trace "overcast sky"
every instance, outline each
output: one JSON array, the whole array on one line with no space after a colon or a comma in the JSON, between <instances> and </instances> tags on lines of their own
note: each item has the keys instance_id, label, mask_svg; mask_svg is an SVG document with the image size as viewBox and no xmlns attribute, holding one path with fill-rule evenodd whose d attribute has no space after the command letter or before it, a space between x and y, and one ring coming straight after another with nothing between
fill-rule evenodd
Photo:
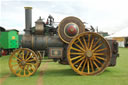
<instances>
[{"instance_id":1,"label":"overcast sky","mask_svg":"<svg viewBox=\"0 0 128 85\"><path fill-rule=\"evenodd\" d=\"M22 32L25 27L24 18L24 8L25 6L29 6L33 7L32 12L32 24L34 27L35 23L35 22L39 17L40 16L46 21L47 18L50 13L55 19L55 22L60 22L64 17L71 16L75 16L79 18L84 22L86 22L90 25L93 25L94 27L98 26L99 30L102 31L109 32L109 34L116 32L125 28L128 27L128 0L0 0L0 26L2 26L6 28L7 29L17 29Z\"/></svg>"}]
</instances>

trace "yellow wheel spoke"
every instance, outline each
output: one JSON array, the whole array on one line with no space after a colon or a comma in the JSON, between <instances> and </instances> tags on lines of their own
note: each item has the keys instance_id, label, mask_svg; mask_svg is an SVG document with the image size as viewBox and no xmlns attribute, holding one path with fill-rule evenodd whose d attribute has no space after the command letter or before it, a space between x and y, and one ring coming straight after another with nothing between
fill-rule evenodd
<instances>
[{"instance_id":1,"label":"yellow wheel spoke","mask_svg":"<svg viewBox=\"0 0 128 85\"><path fill-rule=\"evenodd\" d=\"M17 66L20 64L15 64L13 65L12 66L12 67Z\"/></svg>"},{"instance_id":2,"label":"yellow wheel spoke","mask_svg":"<svg viewBox=\"0 0 128 85\"><path fill-rule=\"evenodd\" d=\"M85 68L85 66L87 62L87 58L86 58L83 66L81 71L83 72Z\"/></svg>"},{"instance_id":3,"label":"yellow wheel spoke","mask_svg":"<svg viewBox=\"0 0 128 85\"><path fill-rule=\"evenodd\" d=\"M89 60L87 62L88 73L90 73L90 71Z\"/></svg>"},{"instance_id":4,"label":"yellow wheel spoke","mask_svg":"<svg viewBox=\"0 0 128 85\"><path fill-rule=\"evenodd\" d=\"M21 67L18 66L15 70L15 72Z\"/></svg>"},{"instance_id":5,"label":"yellow wheel spoke","mask_svg":"<svg viewBox=\"0 0 128 85\"><path fill-rule=\"evenodd\" d=\"M32 54L25 60L28 61L33 55Z\"/></svg>"},{"instance_id":6,"label":"yellow wheel spoke","mask_svg":"<svg viewBox=\"0 0 128 85\"><path fill-rule=\"evenodd\" d=\"M26 76L26 70L24 66L24 76Z\"/></svg>"},{"instance_id":7,"label":"yellow wheel spoke","mask_svg":"<svg viewBox=\"0 0 128 85\"><path fill-rule=\"evenodd\" d=\"M31 73L28 68L27 70L29 74L27 75L31 75Z\"/></svg>"},{"instance_id":8,"label":"yellow wheel spoke","mask_svg":"<svg viewBox=\"0 0 128 85\"><path fill-rule=\"evenodd\" d=\"M94 57L96 55L105 55L105 53L93 53Z\"/></svg>"},{"instance_id":9,"label":"yellow wheel spoke","mask_svg":"<svg viewBox=\"0 0 128 85\"><path fill-rule=\"evenodd\" d=\"M79 66L78 65L77 70L79 70L79 69L85 60L83 59Z\"/></svg>"},{"instance_id":10,"label":"yellow wheel spoke","mask_svg":"<svg viewBox=\"0 0 128 85\"><path fill-rule=\"evenodd\" d=\"M101 65L103 64L97 59L94 60L96 61Z\"/></svg>"},{"instance_id":11,"label":"yellow wheel spoke","mask_svg":"<svg viewBox=\"0 0 128 85\"><path fill-rule=\"evenodd\" d=\"M17 63L19 61L15 60L12 60L12 62Z\"/></svg>"},{"instance_id":12,"label":"yellow wheel spoke","mask_svg":"<svg viewBox=\"0 0 128 85\"><path fill-rule=\"evenodd\" d=\"M85 51L81 46L74 42L74 46L75 45L83 51Z\"/></svg>"},{"instance_id":13,"label":"yellow wheel spoke","mask_svg":"<svg viewBox=\"0 0 128 85\"><path fill-rule=\"evenodd\" d=\"M90 46L89 42L90 44L90 36L92 35L88 34L88 49Z\"/></svg>"},{"instance_id":14,"label":"yellow wheel spoke","mask_svg":"<svg viewBox=\"0 0 128 85\"><path fill-rule=\"evenodd\" d=\"M86 33L81 33L74 38L72 40L69 44L68 47L67 52L67 56L69 63L74 71L81 75L95 75L101 73L107 66L108 65L111 58L111 49L109 45L110 44L106 42L108 41L102 37L102 36L97 33L91 32L84 32Z\"/></svg>"},{"instance_id":15,"label":"yellow wheel spoke","mask_svg":"<svg viewBox=\"0 0 128 85\"><path fill-rule=\"evenodd\" d=\"M85 48L85 47L79 37L78 39L83 48L84 50Z\"/></svg>"},{"instance_id":16,"label":"yellow wheel spoke","mask_svg":"<svg viewBox=\"0 0 128 85\"><path fill-rule=\"evenodd\" d=\"M20 72L17 73L17 75L21 76L22 69L18 71Z\"/></svg>"},{"instance_id":17,"label":"yellow wheel spoke","mask_svg":"<svg viewBox=\"0 0 128 85\"><path fill-rule=\"evenodd\" d=\"M90 49L91 51L92 49L93 44L94 40L94 36L91 42Z\"/></svg>"},{"instance_id":18,"label":"yellow wheel spoke","mask_svg":"<svg viewBox=\"0 0 128 85\"><path fill-rule=\"evenodd\" d=\"M81 58L74 62L73 65L77 64L79 62L86 57L81 57Z\"/></svg>"},{"instance_id":19,"label":"yellow wheel spoke","mask_svg":"<svg viewBox=\"0 0 128 85\"><path fill-rule=\"evenodd\" d=\"M102 57L96 56L96 58L106 61L106 59Z\"/></svg>"},{"instance_id":20,"label":"yellow wheel spoke","mask_svg":"<svg viewBox=\"0 0 128 85\"><path fill-rule=\"evenodd\" d=\"M91 51L93 52L103 45L103 43L100 44L95 48Z\"/></svg>"},{"instance_id":21,"label":"yellow wheel spoke","mask_svg":"<svg viewBox=\"0 0 128 85\"><path fill-rule=\"evenodd\" d=\"M31 69L34 73L35 69L35 68L31 67Z\"/></svg>"},{"instance_id":22,"label":"yellow wheel spoke","mask_svg":"<svg viewBox=\"0 0 128 85\"><path fill-rule=\"evenodd\" d=\"M29 54L29 51L27 51L27 53L25 57L25 60Z\"/></svg>"},{"instance_id":23,"label":"yellow wheel spoke","mask_svg":"<svg viewBox=\"0 0 128 85\"><path fill-rule=\"evenodd\" d=\"M71 61L82 57L81 55L79 56L78 56L71 58Z\"/></svg>"},{"instance_id":24,"label":"yellow wheel spoke","mask_svg":"<svg viewBox=\"0 0 128 85\"><path fill-rule=\"evenodd\" d=\"M27 65L27 71L29 74L28 75L32 74L31 73L29 70L30 65Z\"/></svg>"},{"instance_id":25,"label":"yellow wheel spoke","mask_svg":"<svg viewBox=\"0 0 128 85\"><path fill-rule=\"evenodd\" d=\"M90 60L91 68L92 72L94 72L94 68L92 62L92 60Z\"/></svg>"},{"instance_id":26,"label":"yellow wheel spoke","mask_svg":"<svg viewBox=\"0 0 128 85\"><path fill-rule=\"evenodd\" d=\"M24 50L22 50L22 58L24 61Z\"/></svg>"},{"instance_id":27,"label":"yellow wheel spoke","mask_svg":"<svg viewBox=\"0 0 128 85\"><path fill-rule=\"evenodd\" d=\"M102 48L104 49L99 49L94 52L100 52L108 49L106 48Z\"/></svg>"},{"instance_id":28,"label":"yellow wheel spoke","mask_svg":"<svg viewBox=\"0 0 128 85\"><path fill-rule=\"evenodd\" d=\"M20 59L16 56L14 54L14 56L17 60L21 61L21 59Z\"/></svg>"},{"instance_id":29,"label":"yellow wheel spoke","mask_svg":"<svg viewBox=\"0 0 128 85\"><path fill-rule=\"evenodd\" d=\"M82 51L76 48L72 47L70 48L76 51L81 52L82 52Z\"/></svg>"},{"instance_id":30,"label":"yellow wheel spoke","mask_svg":"<svg viewBox=\"0 0 128 85\"><path fill-rule=\"evenodd\" d=\"M83 36L83 40L86 48L88 50L87 42L86 41L84 37Z\"/></svg>"},{"instance_id":31,"label":"yellow wheel spoke","mask_svg":"<svg viewBox=\"0 0 128 85\"><path fill-rule=\"evenodd\" d=\"M99 67L93 59L94 66L95 65L99 70Z\"/></svg>"},{"instance_id":32,"label":"yellow wheel spoke","mask_svg":"<svg viewBox=\"0 0 128 85\"><path fill-rule=\"evenodd\" d=\"M30 49L26 48L20 48L16 50L11 54L9 61L9 66L12 72L17 76L21 77L30 76L34 74L37 69L38 63L37 55Z\"/></svg>"},{"instance_id":33,"label":"yellow wheel spoke","mask_svg":"<svg viewBox=\"0 0 128 85\"><path fill-rule=\"evenodd\" d=\"M28 60L28 62L35 61L37 60L33 58L33 59Z\"/></svg>"},{"instance_id":34,"label":"yellow wheel spoke","mask_svg":"<svg viewBox=\"0 0 128 85\"><path fill-rule=\"evenodd\" d=\"M76 55L83 55L85 53L78 53L74 52L73 54L73 52L69 54Z\"/></svg>"},{"instance_id":35,"label":"yellow wheel spoke","mask_svg":"<svg viewBox=\"0 0 128 85\"><path fill-rule=\"evenodd\" d=\"M101 39L99 38L95 44L94 43L93 48L99 43Z\"/></svg>"},{"instance_id":36,"label":"yellow wheel spoke","mask_svg":"<svg viewBox=\"0 0 128 85\"><path fill-rule=\"evenodd\" d=\"M36 68L37 64L31 63L25 63L28 65L32 65L30 66L34 65Z\"/></svg>"}]
</instances>

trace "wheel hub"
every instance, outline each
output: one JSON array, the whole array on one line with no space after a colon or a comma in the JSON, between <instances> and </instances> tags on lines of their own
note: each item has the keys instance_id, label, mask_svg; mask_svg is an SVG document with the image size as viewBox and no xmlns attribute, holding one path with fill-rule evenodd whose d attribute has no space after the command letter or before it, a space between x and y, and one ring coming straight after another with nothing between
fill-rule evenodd
<instances>
[{"instance_id":1,"label":"wheel hub","mask_svg":"<svg viewBox=\"0 0 128 85\"><path fill-rule=\"evenodd\" d=\"M69 23L65 26L64 30L65 28L65 33L64 31L65 35L67 35L69 37L73 37L77 35L79 32L79 26L78 28L77 24L73 23Z\"/></svg>"},{"instance_id":2,"label":"wheel hub","mask_svg":"<svg viewBox=\"0 0 128 85\"><path fill-rule=\"evenodd\" d=\"M21 65L24 65L22 66L26 65L26 61L22 60L24 61L21 61Z\"/></svg>"},{"instance_id":3,"label":"wheel hub","mask_svg":"<svg viewBox=\"0 0 128 85\"><path fill-rule=\"evenodd\" d=\"M87 50L85 53L86 56L88 57L92 57L93 54L91 50Z\"/></svg>"}]
</instances>

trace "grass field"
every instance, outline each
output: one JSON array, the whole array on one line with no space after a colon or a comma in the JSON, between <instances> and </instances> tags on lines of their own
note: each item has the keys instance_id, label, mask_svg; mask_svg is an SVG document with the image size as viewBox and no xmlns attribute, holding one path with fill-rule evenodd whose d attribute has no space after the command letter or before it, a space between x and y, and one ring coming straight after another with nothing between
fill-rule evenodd
<instances>
[{"instance_id":1,"label":"grass field","mask_svg":"<svg viewBox=\"0 0 128 85\"><path fill-rule=\"evenodd\" d=\"M77 74L73 71L69 65L63 65L56 63L52 62L48 62L48 64L47 68L42 77L43 85L128 85L128 48L120 48L119 51L120 56L121 57L117 58L117 65L114 67L108 67L104 72L99 75L95 76L81 76ZM37 71L33 76L29 77L17 77L10 72L8 65L8 60L9 56L4 56L0 58L0 78L5 77L3 76L9 73L10 73L10 76L7 78L5 80L2 84L3 85L37 85L37 81L39 76L40 67ZM42 62L41 67L43 66L45 62Z\"/></svg>"}]
</instances>

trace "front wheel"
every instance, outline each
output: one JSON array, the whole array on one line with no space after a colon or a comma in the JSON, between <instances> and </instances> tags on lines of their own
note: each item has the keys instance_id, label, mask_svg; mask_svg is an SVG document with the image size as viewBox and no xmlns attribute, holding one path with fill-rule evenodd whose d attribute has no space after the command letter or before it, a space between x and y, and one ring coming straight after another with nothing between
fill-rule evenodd
<instances>
[{"instance_id":1,"label":"front wheel","mask_svg":"<svg viewBox=\"0 0 128 85\"><path fill-rule=\"evenodd\" d=\"M37 55L31 50L27 48L22 48L15 50L11 55L9 61L9 65L10 69L16 76L23 77L29 76L33 75L36 71L38 67L38 62Z\"/></svg>"}]
</instances>

